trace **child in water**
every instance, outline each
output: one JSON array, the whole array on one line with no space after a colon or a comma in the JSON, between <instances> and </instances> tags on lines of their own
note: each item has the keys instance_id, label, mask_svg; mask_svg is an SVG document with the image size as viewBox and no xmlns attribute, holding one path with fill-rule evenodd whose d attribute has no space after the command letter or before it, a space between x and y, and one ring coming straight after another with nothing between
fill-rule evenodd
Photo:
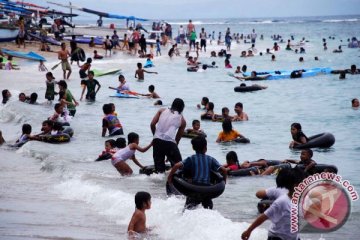
<instances>
[{"instance_id":1,"label":"child in water","mask_svg":"<svg viewBox=\"0 0 360 240\"><path fill-rule=\"evenodd\" d=\"M229 109L227 107L223 107L222 109L222 113L221 115L219 114L214 114L212 118L212 121L222 121L226 119L231 119L231 117L229 115Z\"/></svg>"},{"instance_id":2,"label":"child in water","mask_svg":"<svg viewBox=\"0 0 360 240\"><path fill-rule=\"evenodd\" d=\"M109 136L122 135L123 133L123 129L121 124L119 120L115 114L114 116L113 107L111 104L104 104L103 107L103 111L105 115L103 118L102 129L102 137L105 137L107 130L109 131Z\"/></svg>"},{"instance_id":3,"label":"child in water","mask_svg":"<svg viewBox=\"0 0 360 240\"><path fill-rule=\"evenodd\" d=\"M144 80L144 72L152 74L159 74L156 72L147 71L142 68L142 64L141 63L137 63L137 67L139 68L135 71L135 78L138 78L138 80Z\"/></svg>"},{"instance_id":4,"label":"child in water","mask_svg":"<svg viewBox=\"0 0 360 240\"><path fill-rule=\"evenodd\" d=\"M27 124L23 124L22 129L22 134L18 140L16 141L16 145L19 146L20 146L27 142L29 139L32 129L31 125Z\"/></svg>"},{"instance_id":5,"label":"child in water","mask_svg":"<svg viewBox=\"0 0 360 240\"><path fill-rule=\"evenodd\" d=\"M293 140L292 142L291 140L289 147L292 148L296 146L301 144L305 144L308 140L307 136L302 132L302 128L300 123L292 123L291 126L291 133Z\"/></svg>"},{"instance_id":6,"label":"child in water","mask_svg":"<svg viewBox=\"0 0 360 240\"><path fill-rule=\"evenodd\" d=\"M38 70L42 72L47 71L48 71L48 70L44 64L43 60L40 60Z\"/></svg>"},{"instance_id":7,"label":"child in water","mask_svg":"<svg viewBox=\"0 0 360 240\"><path fill-rule=\"evenodd\" d=\"M206 112L201 115L201 119L209 119L209 120L213 118L214 114L214 103L212 102L208 102L205 107Z\"/></svg>"},{"instance_id":8,"label":"child in water","mask_svg":"<svg viewBox=\"0 0 360 240\"><path fill-rule=\"evenodd\" d=\"M92 60L91 58L87 58L87 59L86 63L81 66L79 72L80 78L83 79L87 78L88 74L86 74L90 71Z\"/></svg>"},{"instance_id":9,"label":"child in water","mask_svg":"<svg viewBox=\"0 0 360 240\"><path fill-rule=\"evenodd\" d=\"M126 160L130 159L138 166L142 169L145 168L139 162L136 158L135 155L136 150L140 151L141 152L145 152L151 147L153 143L152 142L147 146L143 148L138 145L139 143L139 135L133 132L132 132L128 134L128 145L124 148L119 150L113 155L112 159L112 163L113 165L118 171L121 175L131 175L133 172L129 165L126 162Z\"/></svg>"},{"instance_id":10,"label":"child in water","mask_svg":"<svg viewBox=\"0 0 360 240\"><path fill-rule=\"evenodd\" d=\"M145 233L149 230L146 227L146 219L145 210L147 210L151 208L151 195L147 192L137 192L135 196L135 202L136 208L134 213L133 213L132 217L128 226L128 232L130 239L139 239L136 237L140 234Z\"/></svg>"},{"instance_id":11,"label":"child in water","mask_svg":"<svg viewBox=\"0 0 360 240\"><path fill-rule=\"evenodd\" d=\"M222 166L224 166L227 172L237 170L241 167L240 166L236 152L232 151L231 151L227 153L226 158L226 164Z\"/></svg>"},{"instance_id":12,"label":"child in water","mask_svg":"<svg viewBox=\"0 0 360 240\"><path fill-rule=\"evenodd\" d=\"M117 142L115 140L111 139L105 141L105 149L99 156L95 161L100 161L108 159L110 159L114 153L118 150L117 147Z\"/></svg>"},{"instance_id":13,"label":"child in water","mask_svg":"<svg viewBox=\"0 0 360 240\"><path fill-rule=\"evenodd\" d=\"M200 127L200 121L195 119L195 120L192 121L192 128L190 128L185 131L187 134L191 134L200 135L204 137L206 137L206 135L202 129Z\"/></svg>"},{"instance_id":14,"label":"child in water","mask_svg":"<svg viewBox=\"0 0 360 240\"><path fill-rule=\"evenodd\" d=\"M220 132L216 141L217 143L222 142L227 142L236 140L238 138L245 138L245 137L235 130L233 130L231 121L228 117L227 119L224 119L224 121L222 124L223 131Z\"/></svg>"},{"instance_id":15,"label":"child in water","mask_svg":"<svg viewBox=\"0 0 360 240\"><path fill-rule=\"evenodd\" d=\"M103 59L103 56L99 55L97 51L98 50L94 50L93 54L94 52L94 54L93 58L96 59Z\"/></svg>"},{"instance_id":16,"label":"child in water","mask_svg":"<svg viewBox=\"0 0 360 240\"><path fill-rule=\"evenodd\" d=\"M52 73L53 72L47 72L46 75L46 88L45 97L50 103L53 99L54 101L54 96L59 93L57 93L55 91L55 84L58 83L54 80L55 78Z\"/></svg>"}]
</instances>

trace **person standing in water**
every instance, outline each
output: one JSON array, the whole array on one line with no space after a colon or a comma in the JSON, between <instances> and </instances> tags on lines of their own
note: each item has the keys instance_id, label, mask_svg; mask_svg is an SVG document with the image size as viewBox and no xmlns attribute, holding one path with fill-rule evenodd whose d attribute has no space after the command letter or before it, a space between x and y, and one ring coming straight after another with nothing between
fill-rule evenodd
<instances>
[{"instance_id":1,"label":"person standing in water","mask_svg":"<svg viewBox=\"0 0 360 240\"><path fill-rule=\"evenodd\" d=\"M70 64L68 60L68 57L71 56L71 55L67 49L66 48L66 44L64 43L61 44L61 49L58 53L58 59L61 60L61 64L63 72L63 79L69 79L70 76L72 71L71 68ZM68 71L68 73L66 76L66 71Z\"/></svg>"},{"instance_id":2,"label":"person standing in water","mask_svg":"<svg viewBox=\"0 0 360 240\"><path fill-rule=\"evenodd\" d=\"M182 112L185 106L184 102L181 98L176 98L173 102L170 109L166 108L160 109L155 115L150 125L152 132L154 136L153 145L153 156L155 168L157 172L165 172L165 156L169 160L172 165L182 160L181 154L178 147L178 144L184 132L186 126L186 122L182 114Z\"/></svg>"}]
</instances>

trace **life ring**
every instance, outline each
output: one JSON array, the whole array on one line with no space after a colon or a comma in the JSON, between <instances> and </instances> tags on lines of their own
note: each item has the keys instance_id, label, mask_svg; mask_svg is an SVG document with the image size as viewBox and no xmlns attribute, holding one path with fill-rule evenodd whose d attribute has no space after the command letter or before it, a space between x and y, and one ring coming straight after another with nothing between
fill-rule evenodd
<instances>
[{"instance_id":1,"label":"life ring","mask_svg":"<svg viewBox=\"0 0 360 240\"><path fill-rule=\"evenodd\" d=\"M250 176L252 175L251 172L254 172L252 173L257 174L258 172L258 168L256 167L249 167L251 168L246 168L235 170L229 171L228 174L230 176L238 177L245 176Z\"/></svg>"},{"instance_id":2,"label":"life ring","mask_svg":"<svg viewBox=\"0 0 360 240\"><path fill-rule=\"evenodd\" d=\"M225 183L223 177L219 173L212 171L211 174L211 185L207 186L196 185L188 182L185 179L184 173L182 171L178 171L178 172L174 174L172 184L167 186L168 194L170 190L173 193L180 193L186 196L196 200L200 201L204 199L211 199L215 198L219 196L224 192L225 188Z\"/></svg>"},{"instance_id":3,"label":"life ring","mask_svg":"<svg viewBox=\"0 0 360 240\"><path fill-rule=\"evenodd\" d=\"M263 199L259 201L257 205L258 212L260 213L260 214L265 212L271 205L274 201L275 200Z\"/></svg>"},{"instance_id":4,"label":"life ring","mask_svg":"<svg viewBox=\"0 0 360 240\"><path fill-rule=\"evenodd\" d=\"M191 133L184 133L182 136L182 137L187 138L188 138L192 139L199 136L204 137L206 137L206 134L204 133L199 133L201 134L197 133L193 133L189 132Z\"/></svg>"},{"instance_id":5,"label":"life ring","mask_svg":"<svg viewBox=\"0 0 360 240\"><path fill-rule=\"evenodd\" d=\"M233 140L233 142L240 143L250 143L250 140L248 138L242 137L238 137L240 138L235 138L237 139Z\"/></svg>"},{"instance_id":6,"label":"life ring","mask_svg":"<svg viewBox=\"0 0 360 240\"><path fill-rule=\"evenodd\" d=\"M314 148L328 148L332 146L335 142L335 138L333 134L325 132L325 133L318 134L310 137L307 139L309 139L307 143L302 144L294 146L295 149Z\"/></svg>"},{"instance_id":7,"label":"life ring","mask_svg":"<svg viewBox=\"0 0 360 240\"><path fill-rule=\"evenodd\" d=\"M338 170L336 166L332 165L322 164L316 164L311 172L312 174L325 172L329 172L337 174ZM303 164L299 164L294 168L305 169L305 166Z\"/></svg>"},{"instance_id":8,"label":"life ring","mask_svg":"<svg viewBox=\"0 0 360 240\"><path fill-rule=\"evenodd\" d=\"M79 48L76 53L77 55L77 59L78 59L82 62L84 62L86 59L86 55L83 49L81 48Z\"/></svg>"},{"instance_id":9,"label":"life ring","mask_svg":"<svg viewBox=\"0 0 360 240\"><path fill-rule=\"evenodd\" d=\"M198 71L198 67L188 67L187 70L189 72L197 72Z\"/></svg>"},{"instance_id":10,"label":"life ring","mask_svg":"<svg viewBox=\"0 0 360 240\"><path fill-rule=\"evenodd\" d=\"M155 170L155 166L153 165L148 165L150 166L146 166L142 169L139 169L139 174L143 174L150 175L158 172ZM171 169L171 165L167 164L166 163L165 168L166 171Z\"/></svg>"},{"instance_id":11,"label":"life ring","mask_svg":"<svg viewBox=\"0 0 360 240\"><path fill-rule=\"evenodd\" d=\"M61 134L47 136L43 136L41 137L41 141L49 143L54 143L54 144L70 142L70 137L69 135L65 133L61 133Z\"/></svg>"},{"instance_id":12,"label":"life ring","mask_svg":"<svg viewBox=\"0 0 360 240\"><path fill-rule=\"evenodd\" d=\"M112 154L108 153L105 153L101 155L94 161L99 161L106 160L112 158Z\"/></svg>"},{"instance_id":13,"label":"life ring","mask_svg":"<svg viewBox=\"0 0 360 240\"><path fill-rule=\"evenodd\" d=\"M259 86L238 86L234 88L234 91L237 92L250 92L254 91L263 90L263 88Z\"/></svg>"},{"instance_id":14,"label":"life ring","mask_svg":"<svg viewBox=\"0 0 360 240\"><path fill-rule=\"evenodd\" d=\"M200 119L203 120L212 120L212 115L201 115Z\"/></svg>"}]
</instances>

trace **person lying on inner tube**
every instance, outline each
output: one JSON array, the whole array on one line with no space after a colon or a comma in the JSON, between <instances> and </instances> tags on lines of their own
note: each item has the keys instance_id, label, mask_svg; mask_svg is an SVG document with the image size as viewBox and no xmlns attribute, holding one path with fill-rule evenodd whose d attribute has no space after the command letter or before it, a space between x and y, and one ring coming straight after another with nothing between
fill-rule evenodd
<instances>
[{"instance_id":1,"label":"person lying on inner tube","mask_svg":"<svg viewBox=\"0 0 360 240\"><path fill-rule=\"evenodd\" d=\"M314 152L310 149L304 149L301 151L300 160L301 161L297 160L287 159L282 162L285 163L291 163L299 165L302 165L306 168L302 171L304 171L304 173L308 175L314 173L314 168L316 164L316 162L312 159L313 153ZM276 166L270 166L260 175L269 175L273 173L276 168Z\"/></svg>"},{"instance_id":2,"label":"person lying on inner tube","mask_svg":"<svg viewBox=\"0 0 360 240\"><path fill-rule=\"evenodd\" d=\"M234 76L236 78L240 80L265 80L271 76L273 75L269 74L260 76L258 76L256 71L252 71L250 76L246 77Z\"/></svg>"},{"instance_id":3,"label":"person lying on inner tube","mask_svg":"<svg viewBox=\"0 0 360 240\"><path fill-rule=\"evenodd\" d=\"M226 169L222 166L219 163L216 159L206 154L207 148L207 142L205 138L201 136L198 136L191 140L192 147L195 152L195 154L189 157L182 161L177 163L172 167L170 172L168 176L168 183L172 185L173 176L178 169L182 168L184 172L188 172L191 173L191 180L193 184L205 186L210 185L210 175L211 171L220 171L226 180ZM202 201L198 201L189 197L187 197L185 205L185 209L194 209L197 205L201 203L204 208L213 209L213 203L211 199L202 199Z\"/></svg>"},{"instance_id":4,"label":"person lying on inner tube","mask_svg":"<svg viewBox=\"0 0 360 240\"><path fill-rule=\"evenodd\" d=\"M44 141L45 138L52 135L51 134L51 133L53 129L54 122L50 120L46 120L44 121L43 121L41 130L42 132L36 135L32 135L28 136L28 139L31 140Z\"/></svg>"},{"instance_id":5,"label":"person lying on inner tube","mask_svg":"<svg viewBox=\"0 0 360 240\"><path fill-rule=\"evenodd\" d=\"M291 126L291 134L293 139L294 140L290 142L289 147L292 148L298 145L304 144L308 142L308 138L307 137L302 131L302 127L300 123L292 123Z\"/></svg>"}]
</instances>

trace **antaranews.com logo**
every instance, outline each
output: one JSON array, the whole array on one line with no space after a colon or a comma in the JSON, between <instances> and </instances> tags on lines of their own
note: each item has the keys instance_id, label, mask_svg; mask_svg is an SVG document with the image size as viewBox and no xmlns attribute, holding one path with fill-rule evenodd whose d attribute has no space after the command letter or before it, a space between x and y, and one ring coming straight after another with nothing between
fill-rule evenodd
<instances>
[{"instance_id":1,"label":"antaranews.com logo","mask_svg":"<svg viewBox=\"0 0 360 240\"><path fill-rule=\"evenodd\" d=\"M292 204L291 209L291 232L293 233L297 232L310 233L323 233L335 231L345 224L351 211L351 201L355 201L359 199L359 195L348 180L342 180L342 177L334 173L324 172L312 175L303 180L295 189L291 200Z\"/></svg>"}]
</instances>

